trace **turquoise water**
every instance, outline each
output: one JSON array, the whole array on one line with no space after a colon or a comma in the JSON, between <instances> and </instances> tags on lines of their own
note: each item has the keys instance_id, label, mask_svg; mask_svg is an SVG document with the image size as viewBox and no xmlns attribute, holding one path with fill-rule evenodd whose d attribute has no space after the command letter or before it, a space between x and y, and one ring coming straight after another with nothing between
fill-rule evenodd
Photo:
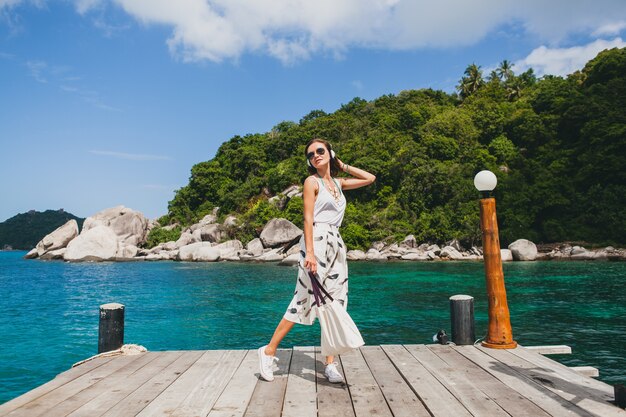
<instances>
[{"instance_id":1,"label":"turquoise water","mask_svg":"<svg viewBox=\"0 0 626 417\"><path fill-rule=\"evenodd\" d=\"M83 264L22 260L23 252L0 252L0 404L49 380L75 363L97 353L98 305L118 301L126 306L125 342L141 344L150 350L254 348L267 342L289 301L294 288L296 269L273 264L148 262ZM626 263L598 262L505 263L505 275L514 336L519 343L528 345L565 344L572 346L573 355L551 356L570 366L587 365L599 367L602 381L609 383L626 382L626 320ZM440 328L449 329L449 296L456 294L469 294L475 297L477 337L483 334L487 327L485 286L482 262L399 262L395 263L350 263L350 312L368 344L411 343L431 343L433 334ZM319 326L297 326L285 340L283 346L319 344Z\"/></svg>"}]
</instances>

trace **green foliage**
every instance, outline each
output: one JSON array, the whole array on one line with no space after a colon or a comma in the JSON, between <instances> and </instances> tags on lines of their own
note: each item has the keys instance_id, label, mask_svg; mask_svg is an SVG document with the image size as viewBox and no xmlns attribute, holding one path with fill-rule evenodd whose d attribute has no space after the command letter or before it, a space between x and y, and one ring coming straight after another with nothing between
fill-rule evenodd
<instances>
[{"instance_id":1,"label":"green foliage","mask_svg":"<svg viewBox=\"0 0 626 417\"><path fill-rule=\"evenodd\" d=\"M176 241L180 238L181 232L181 227L176 227L170 230L157 226L150 230L145 245L148 248L152 248L162 243L172 241Z\"/></svg>"},{"instance_id":2,"label":"green foliage","mask_svg":"<svg viewBox=\"0 0 626 417\"><path fill-rule=\"evenodd\" d=\"M377 174L377 182L371 186L347 192L348 204L342 234L350 248L367 248L372 241L399 238L412 232L419 241L439 242L457 238L469 244L479 242L477 194L471 181L478 170L489 169L497 173L499 185L496 189L501 242L505 244L522 237L538 241L581 240L592 242L625 242L626 226L622 212L626 204L626 163L626 48L603 51L581 70L566 78L550 76L537 79L531 69L516 76L512 63L506 60L485 79L479 66L474 64L467 67L458 88L460 96L430 89L401 91L398 95L385 95L370 102L356 97L332 114L314 109L297 123L284 120L267 133L237 136L221 145L214 159L194 165L188 184L177 191L161 224L177 222L186 225L196 221L215 207L221 207L221 213L236 213L242 225L229 231L230 236L246 241L258 236L267 220L282 216L302 226L302 199L293 197L281 210L267 200L294 184L302 184L308 174L303 154L305 143L314 136L330 140L342 161Z\"/></svg>"},{"instance_id":3,"label":"green foliage","mask_svg":"<svg viewBox=\"0 0 626 417\"><path fill-rule=\"evenodd\" d=\"M47 210L43 212L32 210L28 212L19 214L1 223L0 224L0 249L9 246L16 250L29 250L35 247L38 242L45 236L72 219L76 220L80 231L85 218L79 218L61 209L59 210Z\"/></svg>"}]
</instances>

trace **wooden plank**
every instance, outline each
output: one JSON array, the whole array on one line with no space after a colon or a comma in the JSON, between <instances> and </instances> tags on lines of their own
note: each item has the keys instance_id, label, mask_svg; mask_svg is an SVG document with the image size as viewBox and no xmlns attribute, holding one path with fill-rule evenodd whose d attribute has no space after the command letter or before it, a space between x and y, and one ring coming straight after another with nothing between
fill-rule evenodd
<instances>
[{"instance_id":1,"label":"wooden plank","mask_svg":"<svg viewBox=\"0 0 626 417\"><path fill-rule=\"evenodd\" d=\"M259 380L256 385L247 409L244 415L258 417L280 416L282 411L286 386L288 378L288 372L292 353L292 349L279 349L276 354L279 359L278 365L279 369L274 374L274 381L270 382Z\"/></svg>"},{"instance_id":2,"label":"wooden plank","mask_svg":"<svg viewBox=\"0 0 626 417\"><path fill-rule=\"evenodd\" d=\"M111 392L121 385L123 385L128 377L159 356L155 353L149 352L138 355L138 359L134 360L116 372L111 374L85 389L70 397L46 412L46 417L64 417L98 396L104 392Z\"/></svg>"},{"instance_id":3,"label":"wooden plank","mask_svg":"<svg viewBox=\"0 0 626 417\"><path fill-rule=\"evenodd\" d=\"M564 345L546 345L544 346L524 346L525 349L544 355L555 354L571 354L572 350L570 346Z\"/></svg>"},{"instance_id":4,"label":"wooden plank","mask_svg":"<svg viewBox=\"0 0 626 417\"><path fill-rule=\"evenodd\" d=\"M384 352L380 346L363 346L360 349L375 379L381 390L394 417L430 417L430 414L422 403L409 386Z\"/></svg>"},{"instance_id":5,"label":"wooden plank","mask_svg":"<svg viewBox=\"0 0 626 417\"><path fill-rule=\"evenodd\" d=\"M12 417L26 416L31 417L44 415L54 407L65 400L99 381L109 375L117 371L138 358L137 356L119 356L110 361L75 379L57 388L30 402L6 415Z\"/></svg>"},{"instance_id":6,"label":"wooden plank","mask_svg":"<svg viewBox=\"0 0 626 417\"><path fill-rule=\"evenodd\" d=\"M467 409L407 350L404 346L398 345L384 345L382 348L398 370L424 404L430 413L436 417L446 417L450 416L461 417L470 417L471 415Z\"/></svg>"},{"instance_id":7,"label":"wooden plank","mask_svg":"<svg viewBox=\"0 0 626 417\"><path fill-rule=\"evenodd\" d=\"M463 372L467 380L492 399L510 415L514 417L551 417L535 404L511 388L477 365L448 346L436 344L428 345L429 349L434 352L451 367L458 372Z\"/></svg>"},{"instance_id":8,"label":"wooden plank","mask_svg":"<svg viewBox=\"0 0 626 417\"><path fill-rule=\"evenodd\" d=\"M133 392L102 415L104 416L111 417L135 416L171 384L194 363L199 359L203 352L201 351L184 351L176 360L155 375Z\"/></svg>"},{"instance_id":9,"label":"wooden plank","mask_svg":"<svg viewBox=\"0 0 626 417\"><path fill-rule=\"evenodd\" d=\"M208 416L211 417L241 417L243 416L252 396L255 387L258 381L258 376L254 374L258 371L258 359L257 352L255 349L248 351L243 361L214 405Z\"/></svg>"},{"instance_id":10,"label":"wooden plank","mask_svg":"<svg viewBox=\"0 0 626 417\"><path fill-rule=\"evenodd\" d=\"M317 403L316 399L317 393L316 386L315 363L315 347L294 347L289 372L282 414L283 417L317 417Z\"/></svg>"},{"instance_id":11,"label":"wooden plank","mask_svg":"<svg viewBox=\"0 0 626 417\"><path fill-rule=\"evenodd\" d=\"M341 355L341 362L356 416L370 416L374 415L383 417L385 416L392 417L392 414L380 389L376 381L363 356L359 350L354 350Z\"/></svg>"},{"instance_id":12,"label":"wooden plank","mask_svg":"<svg viewBox=\"0 0 626 417\"><path fill-rule=\"evenodd\" d=\"M335 384L328 382L324 374L326 358L321 353L321 349L316 346L316 370L318 417L354 417L355 414L347 384ZM340 361L337 367L339 372L344 373Z\"/></svg>"},{"instance_id":13,"label":"wooden plank","mask_svg":"<svg viewBox=\"0 0 626 417\"><path fill-rule=\"evenodd\" d=\"M576 372L581 375L588 377L599 377L599 371L597 368L589 366L578 366L574 367L570 367L568 368Z\"/></svg>"},{"instance_id":14,"label":"wooden plank","mask_svg":"<svg viewBox=\"0 0 626 417\"><path fill-rule=\"evenodd\" d=\"M168 415L172 414L191 393L196 387L201 385L201 382L210 369L220 362L225 353L223 350L212 350L210 351L204 351L199 359L195 362L170 385L157 396L154 400L137 414L142 417Z\"/></svg>"},{"instance_id":15,"label":"wooden plank","mask_svg":"<svg viewBox=\"0 0 626 417\"><path fill-rule=\"evenodd\" d=\"M473 362L505 384L525 397L534 403L550 415L554 416L573 415L579 417L591 417L592 414L565 400L540 384L528 379L507 365L490 356L474 346L456 346L453 349Z\"/></svg>"},{"instance_id":16,"label":"wooden plank","mask_svg":"<svg viewBox=\"0 0 626 417\"><path fill-rule=\"evenodd\" d=\"M474 417L509 417L509 414L504 410L488 396L479 389L467 378L461 370L457 370L450 366L424 345L405 345L406 349L459 401ZM447 349L452 349L448 345Z\"/></svg>"},{"instance_id":17,"label":"wooden plank","mask_svg":"<svg viewBox=\"0 0 626 417\"><path fill-rule=\"evenodd\" d=\"M203 417L207 415L241 363L246 353L244 350L229 350L224 355L220 361L209 368L202 378L194 380L193 378L180 385L184 393L184 387L187 387L190 393L176 410L172 413L162 413L158 415L171 415L172 417L191 416L201 416Z\"/></svg>"},{"instance_id":18,"label":"wooden plank","mask_svg":"<svg viewBox=\"0 0 626 417\"><path fill-rule=\"evenodd\" d=\"M63 385L111 361L113 357L101 357L85 362L78 366L63 372L50 381L7 402L0 405L0 416L4 416L16 409L38 398Z\"/></svg>"},{"instance_id":19,"label":"wooden plank","mask_svg":"<svg viewBox=\"0 0 626 417\"><path fill-rule=\"evenodd\" d=\"M564 379L573 383L586 387L595 392L602 393L602 398L608 401L613 400L613 388L609 385L595 379L583 376L577 373L565 365L536 353L520 347L515 349L509 350L510 353L536 365L537 367L542 368L549 369L557 373Z\"/></svg>"},{"instance_id":20,"label":"wooden plank","mask_svg":"<svg viewBox=\"0 0 626 417\"><path fill-rule=\"evenodd\" d=\"M102 415L137 389L176 360L182 356L183 351L169 351L165 352L148 352L148 355L153 355L157 357L154 360L131 375L124 379L124 383L109 391L102 391L100 395L74 411L67 417L96 417Z\"/></svg>"},{"instance_id":21,"label":"wooden plank","mask_svg":"<svg viewBox=\"0 0 626 417\"><path fill-rule=\"evenodd\" d=\"M569 401L574 403L580 408L590 413L605 417L612 416L622 416L626 417L626 411L620 409L608 402L613 398L607 399L605 394L601 392L580 385L576 382L563 378L561 373L551 369L540 367L517 356L507 350L499 349L490 349L481 347L480 349L489 355L507 364L521 374L528 378L541 384L556 394ZM577 377L589 379L580 375L576 375ZM568 372L576 373L568 369Z\"/></svg>"}]
</instances>

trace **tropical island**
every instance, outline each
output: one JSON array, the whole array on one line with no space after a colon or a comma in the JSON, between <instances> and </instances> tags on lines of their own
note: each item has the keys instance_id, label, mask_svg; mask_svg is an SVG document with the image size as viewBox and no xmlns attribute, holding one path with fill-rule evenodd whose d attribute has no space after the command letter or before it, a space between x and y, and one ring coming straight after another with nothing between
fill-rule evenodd
<instances>
[{"instance_id":1,"label":"tropical island","mask_svg":"<svg viewBox=\"0 0 626 417\"><path fill-rule=\"evenodd\" d=\"M237 136L222 144L213 159L193 165L189 183L178 190L168 205L168 213L155 221L133 220L132 232L118 228L113 234L99 230L99 238L118 242L108 248L107 259L235 260L247 256L264 260L278 260L291 255L302 219L302 201L299 186L307 176L303 153L304 143L314 136L328 139L341 159L375 172L378 179L374 186L351 192L341 233L349 248L364 253L372 249L398 253L400 259L411 252L416 260L450 248L456 249L464 258L481 257L477 193L471 181L478 170L489 169L497 174L498 217L501 243L505 246L522 239L547 245L554 258L577 255L582 259L593 259L582 246L605 247L602 258L623 257L622 251L613 249L626 239L626 163L626 49L603 50L582 69L566 77L546 76L537 79L531 69L518 75L507 60L489 74L484 74L479 66L469 64L454 94L429 89L409 90L368 101L356 98L331 114L315 109L297 122L280 122L270 132ZM125 223L114 219L128 215L128 209L119 207L97 214L98 221L87 219L79 236L78 227L68 226L75 238L97 228ZM97 260L100 256L66 255L56 243L53 257L69 260ZM274 234L283 236L278 243L263 236L270 224ZM28 257L41 257L47 252L40 249ZM553 245L558 242L578 242L567 245Z\"/></svg>"}]
</instances>

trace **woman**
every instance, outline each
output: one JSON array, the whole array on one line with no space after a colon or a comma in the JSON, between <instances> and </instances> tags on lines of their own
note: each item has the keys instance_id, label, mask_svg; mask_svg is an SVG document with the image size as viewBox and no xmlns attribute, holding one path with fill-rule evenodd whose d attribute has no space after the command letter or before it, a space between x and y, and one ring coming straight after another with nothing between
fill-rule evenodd
<instances>
[{"instance_id":1,"label":"woman","mask_svg":"<svg viewBox=\"0 0 626 417\"><path fill-rule=\"evenodd\" d=\"M362 187L373 183L377 177L361 169L345 164L335 156L330 143L321 139L313 139L304 147L310 176L305 180L303 192L304 208L304 234L300 241L301 253L298 277L294 296L283 318L278 325L269 344L258 349L261 378L270 381L274 380L272 367L275 360L275 353L279 344L296 323L312 325L316 317L313 293L310 289L310 279L307 271L318 275L321 283L331 296L347 308L348 282L345 244L338 232L345 212L346 202L343 191ZM327 356L325 374L329 381L335 383L343 382L343 376L338 372L333 356ZM333 178L340 170L353 178Z\"/></svg>"}]
</instances>

